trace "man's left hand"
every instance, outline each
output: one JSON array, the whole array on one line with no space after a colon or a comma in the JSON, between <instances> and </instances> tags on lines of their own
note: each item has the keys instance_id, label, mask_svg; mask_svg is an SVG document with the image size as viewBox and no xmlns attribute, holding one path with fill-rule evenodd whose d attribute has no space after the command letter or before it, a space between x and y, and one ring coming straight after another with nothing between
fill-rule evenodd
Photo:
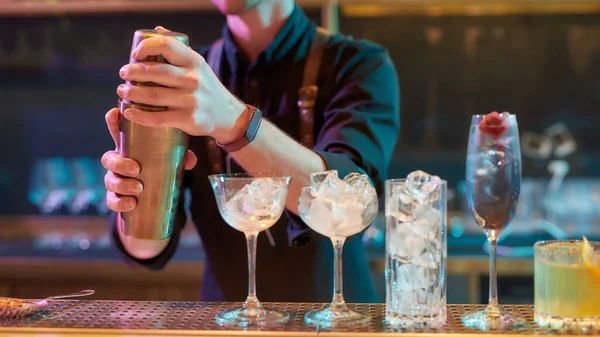
<instances>
[{"instance_id":1,"label":"man's left hand","mask_svg":"<svg viewBox=\"0 0 600 337\"><path fill-rule=\"evenodd\" d=\"M169 107L165 112L148 112L137 109L127 109L124 113L125 118L139 124L151 127L172 127L177 128L191 135L213 137L219 142L225 144L236 140L243 132L244 125L240 117L247 107L242 103L224 87L202 56L183 43L171 37L158 36L142 40L130 55L140 61L150 56L160 55L171 64L142 62L123 66L120 70L120 76L123 80L138 82L153 82L166 87L148 86L137 86L129 84L121 84L116 91L120 97L129 101L143 104ZM156 30L166 30L157 26Z\"/></svg>"}]
</instances>

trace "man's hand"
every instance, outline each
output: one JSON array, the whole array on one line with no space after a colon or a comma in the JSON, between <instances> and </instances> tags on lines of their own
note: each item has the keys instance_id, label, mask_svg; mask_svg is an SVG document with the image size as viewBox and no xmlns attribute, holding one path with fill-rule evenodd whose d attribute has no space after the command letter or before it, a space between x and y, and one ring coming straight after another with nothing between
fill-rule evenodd
<instances>
[{"instance_id":1,"label":"man's hand","mask_svg":"<svg viewBox=\"0 0 600 337\"><path fill-rule=\"evenodd\" d=\"M131 159L122 157L115 151L107 151L102 158L102 164L108 171L105 176L105 184L107 191L107 205L112 211L119 212L125 212L133 210L137 205L137 200L135 197L140 194L143 189L142 182L134 178L139 174L140 170L139 163ZM117 145L119 124L121 115L118 109L114 108L107 112L105 118L110 134ZM188 150L185 159L184 169L188 170L192 169L196 164L197 159L194 153Z\"/></svg>"},{"instance_id":2,"label":"man's hand","mask_svg":"<svg viewBox=\"0 0 600 337\"><path fill-rule=\"evenodd\" d=\"M121 98L138 103L168 107L168 110L160 113L143 111L136 109L128 109L124 112L125 118L139 124L151 127L174 127L194 136L210 136L224 144L234 141L243 133L244 125L240 117L247 107L242 103L224 87L202 56L181 42L171 37L159 36L142 40L130 55L137 60L143 60L149 56L161 55L171 64L142 62L123 66L120 70L120 77L124 80L129 81L158 83L167 87L149 87L121 84L116 91ZM156 30L165 30L161 26Z\"/></svg>"}]
</instances>

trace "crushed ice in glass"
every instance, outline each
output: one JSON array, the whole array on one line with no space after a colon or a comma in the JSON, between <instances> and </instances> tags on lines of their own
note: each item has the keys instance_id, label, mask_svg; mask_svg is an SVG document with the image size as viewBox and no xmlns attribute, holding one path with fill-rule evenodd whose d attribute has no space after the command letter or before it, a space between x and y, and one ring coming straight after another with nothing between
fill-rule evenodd
<instances>
[{"instance_id":1,"label":"crushed ice in glass","mask_svg":"<svg viewBox=\"0 0 600 337\"><path fill-rule=\"evenodd\" d=\"M285 205L285 200L286 186L282 181L269 178L254 179L251 183L246 185L234 194L232 198L226 202L225 207L227 213L227 217L236 225L231 225L237 228L245 228L256 227L258 222L262 221L267 222L277 219L281 214Z\"/></svg>"},{"instance_id":2,"label":"crushed ice in glass","mask_svg":"<svg viewBox=\"0 0 600 337\"><path fill-rule=\"evenodd\" d=\"M342 179L338 178L338 172L333 170L311 174L311 183L309 187L303 188L299 201L299 212L302 219L317 232L329 237L345 237L353 235L364 229L369 224L365 220L369 222L376 216L378 209L377 194L367 175L352 172Z\"/></svg>"}]
</instances>

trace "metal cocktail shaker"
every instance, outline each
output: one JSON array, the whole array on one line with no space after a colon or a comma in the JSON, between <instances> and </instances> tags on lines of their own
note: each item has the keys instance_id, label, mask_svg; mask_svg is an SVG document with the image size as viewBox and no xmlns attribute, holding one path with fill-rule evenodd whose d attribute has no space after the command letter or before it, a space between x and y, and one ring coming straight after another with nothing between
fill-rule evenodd
<instances>
[{"instance_id":1,"label":"metal cocktail shaker","mask_svg":"<svg viewBox=\"0 0 600 337\"><path fill-rule=\"evenodd\" d=\"M138 204L133 211L121 213L122 220L121 224L123 233L134 238L150 240L163 240L171 237L179 202L183 202L180 198L185 155L188 147L188 135L179 129L162 127L154 128L143 126L122 118L119 127L119 134L117 151L121 156L135 160L140 164L141 170L138 179L143 183L143 190L137 198ZM142 40L156 36L170 36L189 46L189 40L187 35L174 32L162 32L146 29L142 29L135 32L132 45L132 51ZM134 107L138 109L160 113L168 107L151 106L120 99L118 107L122 114L128 108ZM161 56L151 56L142 61L169 63ZM145 83L131 82L131 84L141 86L160 86L155 83ZM131 58L129 63L141 62Z\"/></svg>"}]
</instances>

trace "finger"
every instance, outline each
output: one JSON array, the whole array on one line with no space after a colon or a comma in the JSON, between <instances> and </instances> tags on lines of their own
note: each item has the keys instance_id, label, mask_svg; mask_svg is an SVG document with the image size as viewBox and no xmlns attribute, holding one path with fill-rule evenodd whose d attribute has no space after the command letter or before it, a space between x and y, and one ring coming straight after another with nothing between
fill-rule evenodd
<instances>
[{"instance_id":1,"label":"finger","mask_svg":"<svg viewBox=\"0 0 600 337\"><path fill-rule=\"evenodd\" d=\"M150 112L132 108L124 111L124 117L135 123L145 126L152 127L171 127L180 129L185 131L187 123L190 113L185 110L176 110L176 109L157 112Z\"/></svg>"},{"instance_id":2,"label":"finger","mask_svg":"<svg viewBox=\"0 0 600 337\"><path fill-rule=\"evenodd\" d=\"M126 100L142 104L158 106L167 106L171 108L194 108L195 102L194 96L187 91L181 89L152 86L137 86L130 84L122 84L117 87L117 92L120 97Z\"/></svg>"},{"instance_id":3,"label":"finger","mask_svg":"<svg viewBox=\"0 0 600 337\"><path fill-rule=\"evenodd\" d=\"M138 163L134 160L127 158L122 157L120 154L115 151L107 151L103 156L101 160L103 167L108 170L120 175L127 177L136 177L140 171L140 167Z\"/></svg>"},{"instance_id":4,"label":"finger","mask_svg":"<svg viewBox=\"0 0 600 337\"><path fill-rule=\"evenodd\" d=\"M156 26L155 29L156 31L163 32L168 32L171 31L167 29L162 26Z\"/></svg>"},{"instance_id":5,"label":"finger","mask_svg":"<svg viewBox=\"0 0 600 337\"><path fill-rule=\"evenodd\" d=\"M132 52L131 56L140 61L145 59L149 56L162 55L165 60L176 66L189 67L196 65L199 59L198 54L190 48L180 41L172 37L164 36L155 36L141 41Z\"/></svg>"},{"instance_id":6,"label":"finger","mask_svg":"<svg viewBox=\"0 0 600 337\"><path fill-rule=\"evenodd\" d=\"M113 172L109 171L105 174L104 180L107 191L116 193L120 195L127 196L135 196L139 195L143 191L143 187L141 182L135 179L129 178L125 178L115 175Z\"/></svg>"},{"instance_id":7,"label":"finger","mask_svg":"<svg viewBox=\"0 0 600 337\"><path fill-rule=\"evenodd\" d=\"M127 212L133 210L137 205L137 201L135 197L129 196L120 196L112 192L107 192L106 196L107 204L109 209L115 212Z\"/></svg>"},{"instance_id":8,"label":"finger","mask_svg":"<svg viewBox=\"0 0 600 337\"><path fill-rule=\"evenodd\" d=\"M186 154L185 159L184 169L186 170L190 170L194 168L197 163L197 157L194 152L193 152L190 150L188 150Z\"/></svg>"},{"instance_id":9,"label":"finger","mask_svg":"<svg viewBox=\"0 0 600 337\"><path fill-rule=\"evenodd\" d=\"M118 145L118 140L119 124L122 117L122 116L118 109L116 108L112 108L106 113L105 118L106 123L110 134L114 142L116 148Z\"/></svg>"},{"instance_id":10,"label":"finger","mask_svg":"<svg viewBox=\"0 0 600 337\"><path fill-rule=\"evenodd\" d=\"M190 89L194 90L198 88L198 77L195 72L191 71L186 68L178 67L170 64L151 62L142 62L125 65L120 69L119 74L122 79L126 81L143 82L153 82L165 86L173 88Z\"/></svg>"}]
</instances>

